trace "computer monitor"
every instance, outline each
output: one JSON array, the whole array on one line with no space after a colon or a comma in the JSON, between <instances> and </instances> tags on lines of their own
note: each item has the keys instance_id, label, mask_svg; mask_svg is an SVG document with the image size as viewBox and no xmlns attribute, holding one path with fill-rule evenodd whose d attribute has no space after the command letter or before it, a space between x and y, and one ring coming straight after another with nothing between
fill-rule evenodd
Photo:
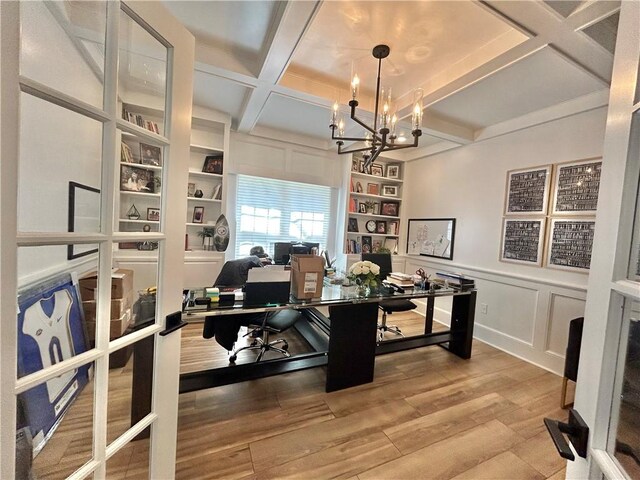
<instances>
[{"instance_id":1,"label":"computer monitor","mask_svg":"<svg viewBox=\"0 0 640 480\"><path fill-rule=\"evenodd\" d=\"M273 260L276 265L288 265L291 254L310 254L313 248L319 251L319 243L313 242L292 242L275 242L274 245Z\"/></svg>"}]
</instances>

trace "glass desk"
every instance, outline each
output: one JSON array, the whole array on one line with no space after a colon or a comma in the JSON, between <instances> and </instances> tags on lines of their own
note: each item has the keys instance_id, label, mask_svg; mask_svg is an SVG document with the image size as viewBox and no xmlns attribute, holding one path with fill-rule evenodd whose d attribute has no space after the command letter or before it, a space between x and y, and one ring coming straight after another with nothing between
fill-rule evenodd
<instances>
[{"instance_id":1,"label":"glass desk","mask_svg":"<svg viewBox=\"0 0 640 480\"><path fill-rule=\"evenodd\" d=\"M285 302L249 306L241 301L231 304L187 305L183 313L183 321L199 318L207 322L225 321L224 316L245 313L269 312L284 309L297 309L303 313L303 318L293 326L316 351L286 358L262 361L258 363L235 365L180 375L180 392L183 393L318 366L326 366L326 392L334 391L374 381L375 355L431 345L439 345L461 358L468 359L471 355L476 295L476 290L445 289L433 291L414 289L399 293L385 290L363 298L355 295L354 288L332 285L324 285L321 299L301 300L291 297ZM377 343L378 304L381 300L394 299L414 299L425 298L427 303L424 334L405 338L399 338ZM435 298L452 296L451 330L432 332ZM329 317L324 316L316 307L329 307ZM203 296L205 289L195 289L195 297Z\"/></svg>"}]
</instances>

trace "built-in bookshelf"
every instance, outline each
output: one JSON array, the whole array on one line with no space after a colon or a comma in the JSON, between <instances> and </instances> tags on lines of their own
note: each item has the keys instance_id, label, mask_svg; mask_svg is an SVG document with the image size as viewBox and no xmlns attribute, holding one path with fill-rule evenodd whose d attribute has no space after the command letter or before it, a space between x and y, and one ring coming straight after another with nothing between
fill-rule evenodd
<instances>
[{"instance_id":1,"label":"built-in bookshelf","mask_svg":"<svg viewBox=\"0 0 640 480\"><path fill-rule=\"evenodd\" d=\"M378 252L381 247L386 247L393 253L397 253L400 230L400 219L402 199L402 189L403 183L402 174L403 167L401 163L395 160L379 157L365 172L363 157L357 154L353 154L347 187L349 191L347 197L344 254L358 254L370 252Z\"/></svg>"}]
</instances>

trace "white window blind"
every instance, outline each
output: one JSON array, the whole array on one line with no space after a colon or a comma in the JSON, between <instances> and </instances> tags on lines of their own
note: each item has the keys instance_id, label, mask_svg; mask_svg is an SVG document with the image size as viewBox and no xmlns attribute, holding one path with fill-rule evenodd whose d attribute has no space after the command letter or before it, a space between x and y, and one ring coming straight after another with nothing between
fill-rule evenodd
<instances>
[{"instance_id":1,"label":"white window blind","mask_svg":"<svg viewBox=\"0 0 640 480\"><path fill-rule=\"evenodd\" d=\"M238 175L236 207L236 234L235 253L236 257L248 255L252 246L261 245L267 253L273 254L273 243L278 242L303 241L320 243L322 249L326 246L329 227L331 196L331 187L242 175Z\"/></svg>"}]
</instances>

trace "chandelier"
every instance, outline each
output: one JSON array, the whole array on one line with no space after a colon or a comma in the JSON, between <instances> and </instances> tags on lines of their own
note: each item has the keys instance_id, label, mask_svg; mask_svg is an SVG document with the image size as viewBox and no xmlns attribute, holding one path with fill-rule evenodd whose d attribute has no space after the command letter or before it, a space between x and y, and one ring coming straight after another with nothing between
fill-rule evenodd
<instances>
[{"instance_id":1,"label":"chandelier","mask_svg":"<svg viewBox=\"0 0 640 480\"><path fill-rule=\"evenodd\" d=\"M356 109L359 103L357 99L360 81L356 72L351 81L351 99L348 104L350 108L350 118L365 129L367 133L364 137L345 137L345 123L342 118L338 119L339 103L334 102L330 127L333 141L335 140L338 147L338 154L343 154L359 152L369 152L364 155L364 165L366 169L383 152L393 151L418 146L418 140L421 135L423 103L423 89L417 89L414 93L412 106L411 125L412 144L402 144L403 138L399 138L396 133L397 119L396 113L391 114L391 88L387 89L386 94L384 87L380 92L380 85L381 61L391 53L388 45L377 45L372 52L373 57L378 59L378 65L373 127L356 117ZM343 149L344 141L357 142L362 142L366 145L361 148ZM382 103L382 108L379 113L380 103Z\"/></svg>"}]
</instances>

